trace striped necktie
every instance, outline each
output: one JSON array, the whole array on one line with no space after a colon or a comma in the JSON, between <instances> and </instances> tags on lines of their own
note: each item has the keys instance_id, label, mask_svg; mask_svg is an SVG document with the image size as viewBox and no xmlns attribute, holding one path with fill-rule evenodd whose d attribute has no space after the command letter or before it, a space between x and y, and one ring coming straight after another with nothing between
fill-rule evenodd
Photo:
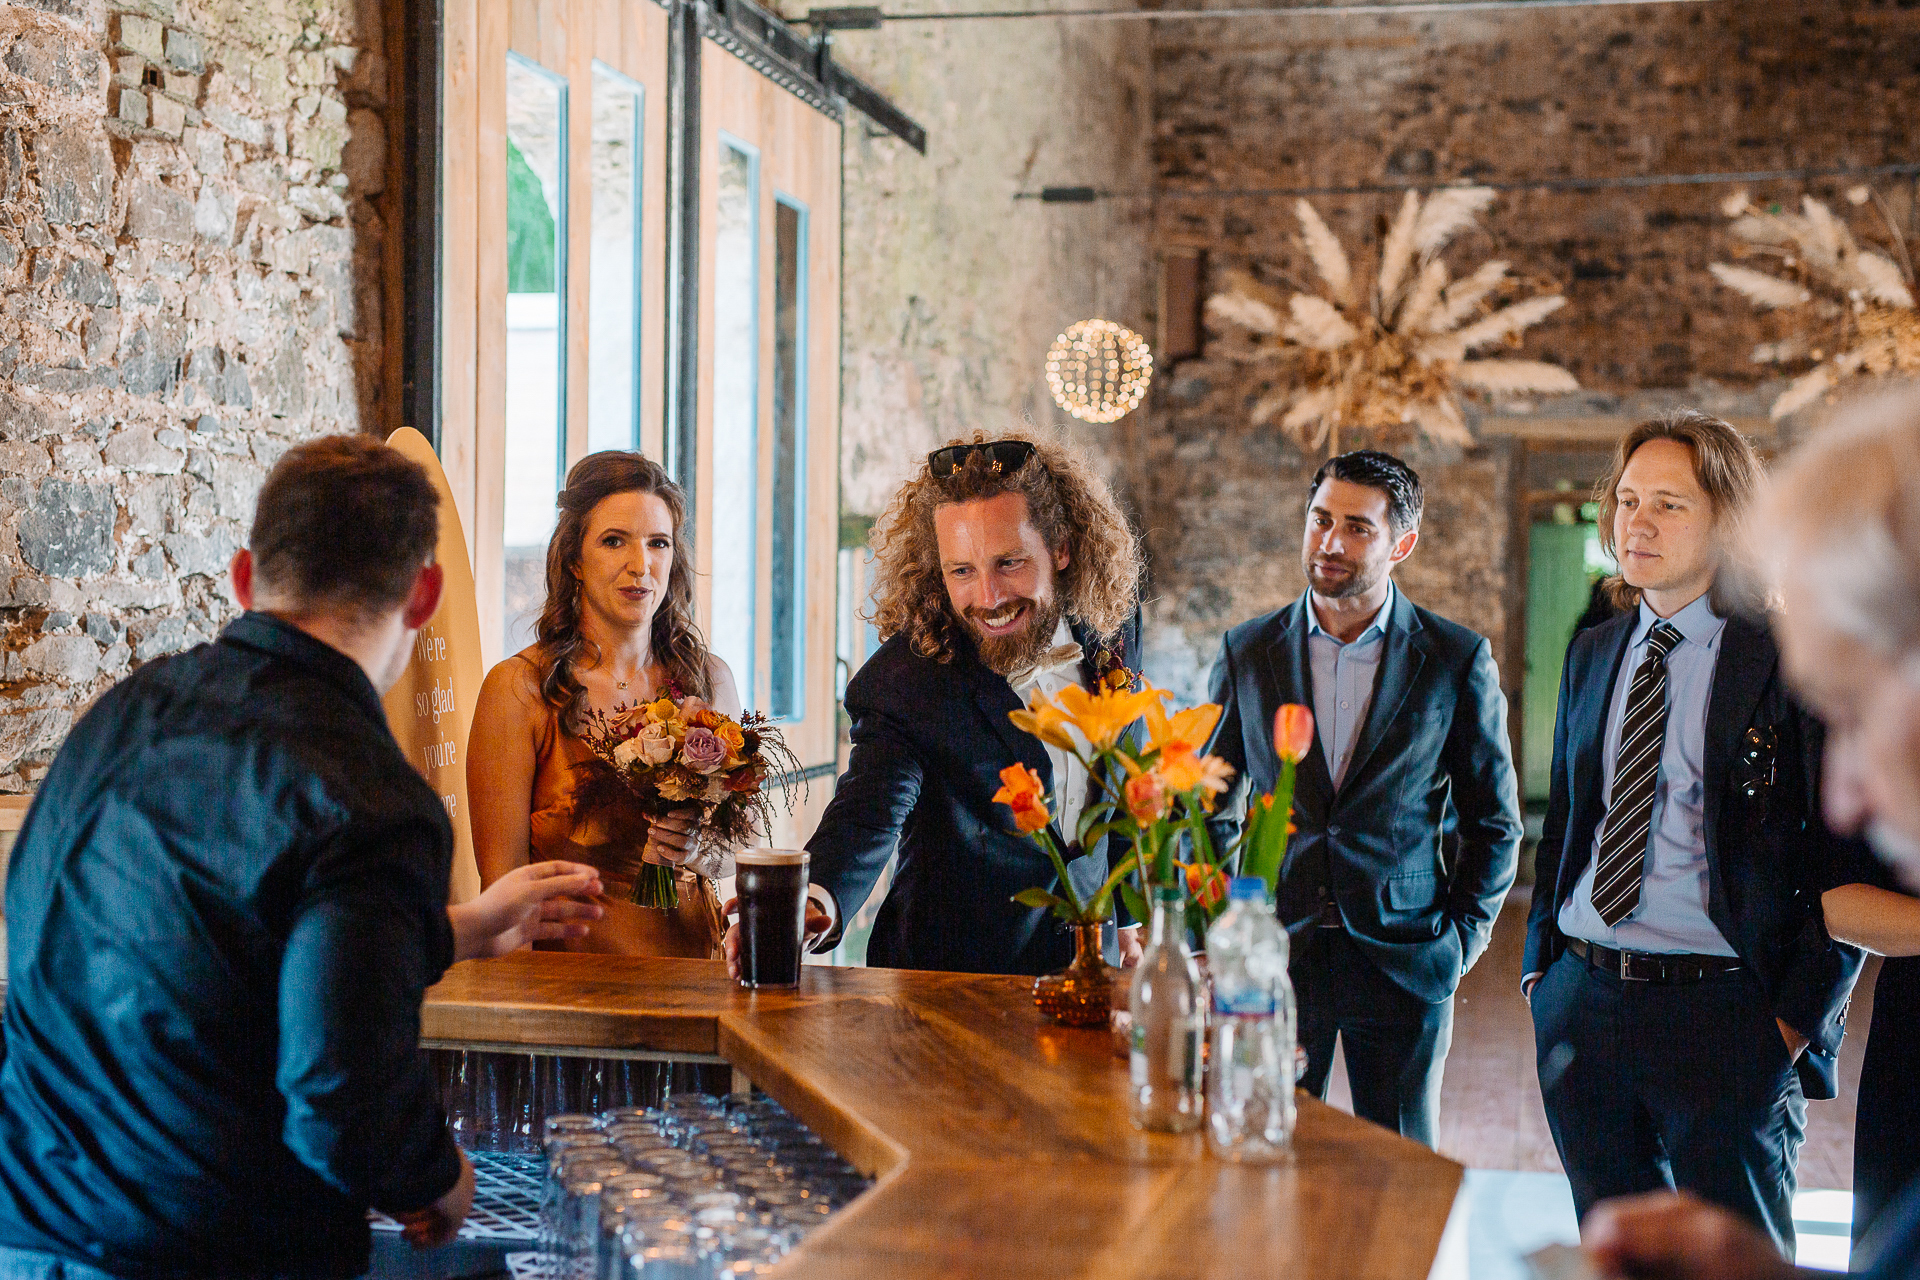
<instances>
[{"instance_id":1,"label":"striped necktie","mask_svg":"<svg viewBox=\"0 0 1920 1280\"><path fill-rule=\"evenodd\" d=\"M1682 639L1680 632L1664 620L1653 627L1647 641L1647 653L1631 680L1612 786L1612 798L1605 819L1591 897L1593 908L1610 929L1625 920L1639 903L1642 875L1668 715L1666 658Z\"/></svg>"}]
</instances>

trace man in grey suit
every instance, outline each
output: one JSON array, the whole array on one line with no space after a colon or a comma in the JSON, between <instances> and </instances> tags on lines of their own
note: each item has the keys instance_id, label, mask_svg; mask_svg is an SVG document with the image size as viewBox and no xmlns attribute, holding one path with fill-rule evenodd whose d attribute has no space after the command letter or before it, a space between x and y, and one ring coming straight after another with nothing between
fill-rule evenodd
<instances>
[{"instance_id":1,"label":"man in grey suit","mask_svg":"<svg viewBox=\"0 0 1920 1280\"><path fill-rule=\"evenodd\" d=\"M1416 473L1390 454L1361 450L1332 458L1318 470L1309 502L1302 557L1310 589L1292 604L1228 631L1211 677L1210 698L1225 708L1211 749L1236 768L1236 784L1222 808L1216 839L1232 836L1249 795L1271 791L1280 768L1271 734L1274 714L1283 703L1308 704L1316 713L1315 743L1297 770L1294 836L1276 889L1276 911L1293 939L1292 977L1298 994L1300 1041L1309 1059L1303 1086L1324 1098L1337 1038L1343 1045L1356 1114L1431 1146L1435 1140L1441 1077L1451 1035L1453 991L1487 944L1494 918L1514 878L1521 823L1506 725L1507 709L1487 640L1410 602L1392 584L1391 571L1414 550L1424 498Z\"/></svg>"}]
</instances>

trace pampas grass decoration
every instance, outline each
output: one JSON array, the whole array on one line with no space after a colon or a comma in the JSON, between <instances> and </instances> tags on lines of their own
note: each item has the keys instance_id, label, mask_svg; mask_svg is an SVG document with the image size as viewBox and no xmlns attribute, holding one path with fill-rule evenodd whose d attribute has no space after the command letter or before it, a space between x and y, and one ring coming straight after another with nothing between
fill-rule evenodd
<instances>
[{"instance_id":1,"label":"pampas grass decoration","mask_svg":"<svg viewBox=\"0 0 1920 1280\"><path fill-rule=\"evenodd\" d=\"M1343 432L1386 433L1413 427L1435 441L1466 447L1474 443L1455 391L1465 386L1492 394L1556 393L1579 389L1570 372L1546 362L1512 359L1467 360L1468 353L1497 343L1517 347L1520 333L1564 305L1562 296L1532 298L1488 312L1487 301L1507 279L1508 263L1493 260L1455 281L1439 255L1495 198L1488 188L1447 188L1424 200L1410 190L1386 230L1373 287L1362 296L1347 253L1311 204L1302 198L1295 206L1303 246L1324 292L1285 294L1242 271L1228 270L1204 309L1210 322L1252 334L1251 355L1284 361L1278 387L1256 401L1249 415L1258 426L1275 420L1308 451L1338 450Z\"/></svg>"},{"instance_id":2,"label":"pampas grass decoration","mask_svg":"<svg viewBox=\"0 0 1920 1280\"><path fill-rule=\"evenodd\" d=\"M1744 255L1776 258L1784 276L1715 261L1708 269L1720 283L1739 292L1757 308L1791 314L1801 328L1778 341L1758 344L1751 355L1756 363L1791 364L1810 357L1816 366L1794 378L1769 409L1775 421L1817 402L1858 372L1879 375L1920 372L1920 314L1916 314L1911 256L1884 203L1870 190L1847 193L1855 206L1874 202L1898 259L1861 248L1852 231L1823 202L1804 196L1799 215L1755 206L1745 192L1734 193L1721 207L1732 220L1728 227Z\"/></svg>"}]
</instances>

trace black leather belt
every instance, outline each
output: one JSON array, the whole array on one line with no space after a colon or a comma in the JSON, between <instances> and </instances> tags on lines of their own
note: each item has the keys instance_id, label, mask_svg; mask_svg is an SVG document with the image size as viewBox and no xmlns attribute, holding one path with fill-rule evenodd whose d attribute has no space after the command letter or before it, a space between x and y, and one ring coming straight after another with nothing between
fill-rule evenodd
<instances>
[{"instance_id":1,"label":"black leather belt","mask_svg":"<svg viewBox=\"0 0 1920 1280\"><path fill-rule=\"evenodd\" d=\"M1738 958L1696 954L1654 954L1618 950L1582 940L1568 938L1567 950L1592 966L1626 981L1642 981L1666 984L1694 982L1739 970L1744 966Z\"/></svg>"}]
</instances>

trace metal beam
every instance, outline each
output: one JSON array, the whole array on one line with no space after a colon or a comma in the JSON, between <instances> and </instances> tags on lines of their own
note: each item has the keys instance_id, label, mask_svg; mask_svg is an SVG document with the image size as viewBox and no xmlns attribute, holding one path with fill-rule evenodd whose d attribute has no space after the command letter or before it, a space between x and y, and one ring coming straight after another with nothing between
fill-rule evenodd
<instances>
[{"instance_id":1,"label":"metal beam","mask_svg":"<svg viewBox=\"0 0 1920 1280\"><path fill-rule=\"evenodd\" d=\"M707 7L703 0L674 0L668 6L667 162L666 329L667 351L664 416L664 466L685 492L687 526L694 527L697 499L699 312L700 290L700 159L702 147L701 92L701 45L707 22Z\"/></svg>"},{"instance_id":2,"label":"metal beam","mask_svg":"<svg viewBox=\"0 0 1920 1280\"><path fill-rule=\"evenodd\" d=\"M411 0L403 9L404 36L401 53L401 121L398 144L400 270L404 284L400 306L400 422L421 431L438 453L441 443L440 402L442 263L442 176L441 172L443 19L441 0Z\"/></svg>"}]
</instances>

